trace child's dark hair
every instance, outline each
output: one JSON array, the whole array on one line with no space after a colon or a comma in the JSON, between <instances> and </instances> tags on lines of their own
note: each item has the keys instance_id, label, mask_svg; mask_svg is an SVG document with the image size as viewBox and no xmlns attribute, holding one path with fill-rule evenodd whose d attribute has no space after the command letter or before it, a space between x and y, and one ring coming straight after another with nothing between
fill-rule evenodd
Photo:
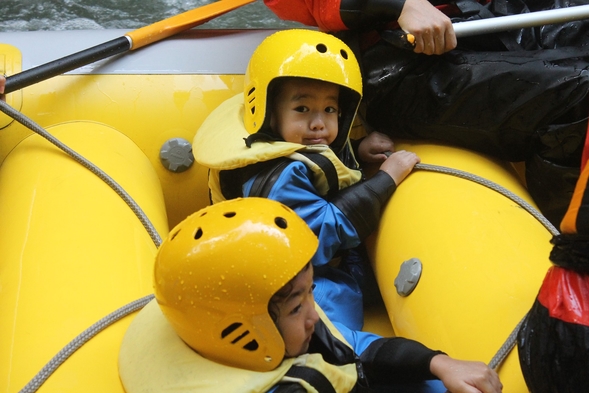
<instances>
[{"instance_id":1,"label":"child's dark hair","mask_svg":"<svg viewBox=\"0 0 589 393\"><path fill-rule=\"evenodd\" d=\"M281 78L276 78L270 82L267 89L266 110L266 115L263 123L258 132L250 135L244 139L246 145L249 149L253 143L257 141L283 141L283 138L278 134L274 132L270 126L270 122L271 112L273 111L276 99L282 89L284 82L290 79L294 79L294 77L279 77Z\"/></svg>"},{"instance_id":2,"label":"child's dark hair","mask_svg":"<svg viewBox=\"0 0 589 393\"><path fill-rule=\"evenodd\" d=\"M273 321L276 322L279 316L278 311L277 303L280 303L287 299L293 289L293 281L301 274L307 271L311 265L309 261L297 274L277 292L273 295L269 302L268 307L268 312Z\"/></svg>"}]
</instances>

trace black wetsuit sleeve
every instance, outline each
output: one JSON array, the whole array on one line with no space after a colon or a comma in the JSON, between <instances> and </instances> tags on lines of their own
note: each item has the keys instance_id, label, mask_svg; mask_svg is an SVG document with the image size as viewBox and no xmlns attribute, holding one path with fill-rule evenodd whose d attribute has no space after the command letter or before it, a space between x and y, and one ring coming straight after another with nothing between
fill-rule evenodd
<instances>
[{"instance_id":1,"label":"black wetsuit sleeve","mask_svg":"<svg viewBox=\"0 0 589 393\"><path fill-rule=\"evenodd\" d=\"M396 21L400 15L406 0L341 0L340 7L340 16L344 24L351 30L365 30L378 28L387 24L387 23Z\"/></svg>"},{"instance_id":2,"label":"black wetsuit sleeve","mask_svg":"<svg viewBox=\"0 0 589 393\"><path fill-rule=\"evenodd\" d=\"M376 340L370 344L360 357L366 374L370 382L384 384L398 382L412 382L433 379L438 379L430 372L430 363L432 358L444 352L431 350L422 344L416 341L400 337L393 338L383 338Z\"/></svg>"},{"instance_id":3,"label":"black wetsuit sleeve","mask_svg":"<svg viewBox=\"0 0 589 393\"><path fill-rule=\"evenodd\" d=\"M385 205L396 189L396 185L391 177L385 171L379 171L372 177L364 181L355 184L338 192L330 201L333 204L346 216L355 227L360 239L363 240L367 237L377 228L380 218L381 212Z\"/></svg>"}]
</instances>

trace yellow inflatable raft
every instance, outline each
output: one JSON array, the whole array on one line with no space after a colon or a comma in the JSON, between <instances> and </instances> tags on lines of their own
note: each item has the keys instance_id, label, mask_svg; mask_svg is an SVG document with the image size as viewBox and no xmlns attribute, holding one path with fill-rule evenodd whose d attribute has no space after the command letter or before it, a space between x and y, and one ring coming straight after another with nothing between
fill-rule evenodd
<instances>
[{"instance_id":1,"label":"yellow inflatable raft","mask_svg":"<svg viewBox=\"0 0 589 393\"><path fill-rule=\"evenodd\" d=\"M213 108L242 89L244 69L254 48L272 31L199 31L189 31L166 41L35 84L9 95L7 102L114 179L138 205L140 216L102 179L61 150L20 123L0 113L0 359L0 389L4 392L124 392L116 369L120 344L134 313L108 326L67 358L51 359L86 329L115 310L152 293L151 273L159 237L189 214L208 204L207 169L184 161L197 128ZM384 213L381 227L371 240L371 251L387 310L372 310L367 314L365 329L387 335L393 332L414 338L457 357L489 361L530 307L548 266L549 232L532 215L501 194L470 181L443 174L420 170L412 174L401 186ZM0 33L0 71L12 74L122 35L120 31ZM423 162L465 170L499 183L529 201L524 187L511 167L463 150L421 143L404 146L419 153ZM413 293L400 297L394 285L403 261L418 258L423 268ZM500 370L506 393L526 392L514 351ZM152 234L146 230L141 215L154 226ZM38 374L46 366L56 372Z\"/></svg>"},{"instance_id":2,"label":"yellow inflatable raft","mask_svg":"<svg viewBox=\"0 0 589 393\"><path fill-rule=\"evenodd\" d=\"M453 357L490 362L531 307L550 263L549 259L551 231L520 204L500 192L503 188L528 203L532 202L513 167L465 150L432 144L406 143L397 146L416 152L424 163L465 172L489 181L488 185L451 174L422 170L415 171L401 185L387 206L378 231L371 239L371 252L380 289L396 334L415 339L433 348L442 349ZM498 370L506 392L527 392L521 372L515 347ZM419 270L420 274L406 278L403 273ZM491 187L501 186L497 191Z\"/></svg>"}]
</instances>

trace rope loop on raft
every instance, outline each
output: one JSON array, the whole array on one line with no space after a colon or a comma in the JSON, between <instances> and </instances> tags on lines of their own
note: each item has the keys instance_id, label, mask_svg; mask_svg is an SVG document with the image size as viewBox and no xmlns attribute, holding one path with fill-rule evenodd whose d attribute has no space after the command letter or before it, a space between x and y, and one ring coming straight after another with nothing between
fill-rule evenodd
<instances>
[{"instance_id":1,"label":"rope loop on raft","mask_svg":"<svg viewBox=\"0 0 589 393\"><path fill-rule=\"evenodd\" d=\"M447 174L466 179L477 183L496 191L510 199L519 205L527 211L541 223L554 237L560 233L549 220L544 217L539 211L530 204L514 193L505 188L500 185L482 177L470 173L455 169L442 166L418 163L414 166L417 169L441 173Z\"/></svg>"},{"instance_id":2,"label":"rope loop on raft","mask_svg":"<svg viewBox=\"0 0 589 393\"><path fill-rule=\"evenodd\" d=\"M50 134L46 130L29 118L20 112L15 110L5 102L0 100L0 110L34 132L46 139L93 173L106 183L125 201L141 222L147 231L157 248L161 244L162 240L154 226L140 207L128 193L112 178L98 167L88 160Z\"/></svg>"},{"instance_id":3,"label":"rope loop on raft","mask_svg":"<svg viewBox=\"0 0 589 393\"><path fill-rule=\"evenodd\" d=\"M76 351L96 335L114 323L126 316L141 309L153 299L155 295L147 295L128 304L116 310L100 320L84 331L70 342L47 363L24 388L20 390L20 393L35 393L42 385L57 369L64 362Z\"/></svg>"}]
</instances>

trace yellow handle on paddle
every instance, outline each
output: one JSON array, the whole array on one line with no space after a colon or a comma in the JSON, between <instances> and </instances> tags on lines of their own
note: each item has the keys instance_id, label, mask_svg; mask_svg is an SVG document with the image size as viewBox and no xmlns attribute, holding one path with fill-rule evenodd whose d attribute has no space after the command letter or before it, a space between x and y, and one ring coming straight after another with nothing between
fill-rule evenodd
<instances>
[{"instance_id":1,"label":"yellow handle on paddle","mask_svg":"<svg viewBox=\"0 0 589 393\"><path fill-rule=\"evenodd\" d=\"M133 50L163 39L204 23L214 18L244 5L251 3L256 0L220 0L163 20L147 26L135 30L125 35L132 41L130 50Z\"/></svg>"}]
</instances>

